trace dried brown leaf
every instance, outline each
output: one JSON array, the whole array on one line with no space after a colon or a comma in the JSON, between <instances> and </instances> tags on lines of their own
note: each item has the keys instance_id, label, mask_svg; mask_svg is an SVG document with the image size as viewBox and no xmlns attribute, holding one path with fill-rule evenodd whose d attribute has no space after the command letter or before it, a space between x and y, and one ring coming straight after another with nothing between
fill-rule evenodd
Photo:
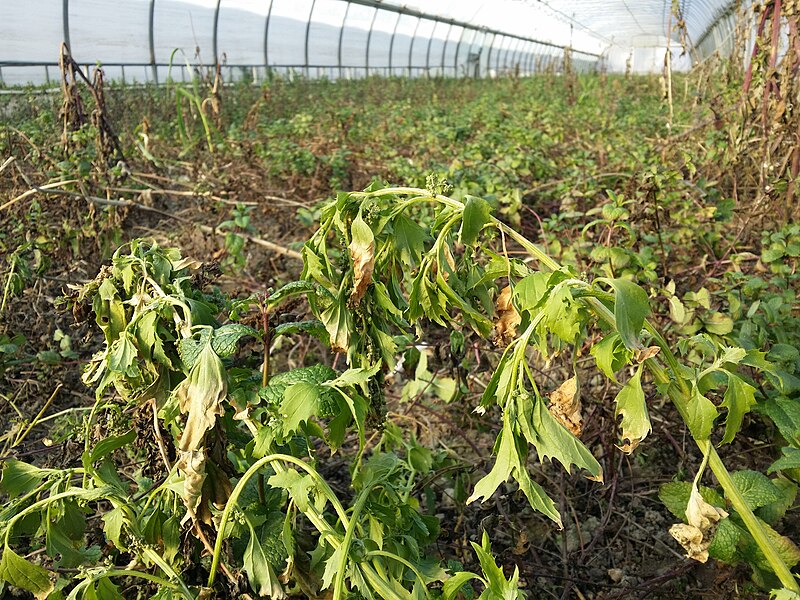
<instances>
[{"instance_id":1,"label":"dried brown leaf","mask_svg":"<svg viewBox=\"0 0 800 600\"><path fill-rule=\"evenodd\" d=\"M582 406L578 392L577 377L573 377L567 380L556 390L549 397L551 402L548 408L553 417L568 429L575 437L580 436L582 429Z\"/></svg>"},{"instance_id":2,"label":"dried brown leaf","mask_svg":"<svg viewBox=\"0 0 800 600\"><path fill-rule=\"evenodd\" d=\"M719 521L728 516L727 512L720 508L712 506L704 500L695 484L692 489L686 511L687 523L674 524L670 529L670 533L685 549L689 558L705 563L709 559L708 549L712 542Z\"/></svg>"},{"instance_id":3,"label":"dried brown leaf","mask_svg":"<svg viewBox=\"0 0 800 600\"><path fill-rule=\"evenodd\" d=\"M359 215L353 222L351 229L352 240L349 246L350 257L353 263L353 288L349 300L351 306L357 305L365 295L367 288L372 281L375 258L375 249L374 236L370 228Z\"/></svg>"},{"instance_id":4,"label":"dried brown leaf","mask_svg":"<svg viewBox=\"0 0 800 600\"><path fill-rule=\"evenodd\" d=\"M183 451L179 449L179 458L176 465L178 469L184 476L184 485L181 497L188 511L186 516L183 522L190 520L192 516L197 514L201 499L203 486L206 476L206 458L203 450Z\"/></svg>"},{"instance_id":5,"label":"dried brown leaf","mask_svg":"<svg viewBox=\"0 0 800 600\"><path fill-rule=\"evenodd\" d=\"M517 335L517 328L521 321L521 317L513 305L512 298L512 290L510 286L506 286L499 295L496 301L496 310L498 317L494 324L492 335L492 341L498 347L505 347L514 340Z\"/></svg>"},{"instance_id":6,"label":"dried brown leaf","mask_svg":"<svg viewBox=\"0 0 800 600\"><path fill-rule=\"evenodd\" d=\"M635 351L635 359L637 363L641 363L648 359L655 357L660 351L660 347L656 346L651 346L643 349L639 349Z\"/></svg>"}]
</instances>

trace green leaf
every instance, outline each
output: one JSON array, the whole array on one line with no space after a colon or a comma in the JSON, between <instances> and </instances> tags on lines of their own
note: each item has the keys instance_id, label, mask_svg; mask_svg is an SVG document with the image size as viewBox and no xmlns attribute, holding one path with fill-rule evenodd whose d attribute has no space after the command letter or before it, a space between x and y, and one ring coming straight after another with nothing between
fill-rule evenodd
<instances>
[{"instance_id":1,"label":"green leaf","mask_svg":"<svg viewBox=\"0 0 800 600\"><path fill-rule=\"evenodd\" d=\"M730 518L724 518L719 523L711 544L708 549L709 555L718 560L731 564L736 561L738 546L742 531Z\"/></svg>"},{"instance_id":2,"label":"green leaf","mask_svg":"<svg viewBox=\"0 0 800 600\"><path fill-rule=\"evenodd\" d=\"M572 434L552 416L541 398L534 398L532 402L522 397L518 398L519 414L529 421L530 426L526 432L526 437L536 448L540 461L549 458L554 458L560 462L569 473L573 464L579 468L588 471L592 479L602 481L602 468L590 451L585 447L581 441Z\"/></svg>"},{"instance_id":3,"label":"green leaf","mask_svg":"<svg viewBox=\"0 0 800 600\"><path fill-rule=\"evenodd\" d=\"M615 414L615 420L619 420L620 415L622 417L620 423L621 433L620 438L624 444L619 448L624 452L629 453L633 451L644 438L649 434L652 429L644 394L641 383L642 367L640 363L635 373L623 387L615 398L616 409Z\"/></svg>"},{"instance_id":4,"label":"green leaf","mask_svg":"<svg viewBox=\"0 0 800 600\"><path fill-rule=\"evenodd\" d=\"M789 442L796 447L800 447L800 403L795 399L784 396L767 398L763 406L763 410L779 429L781 435Z\"/></svg>"},{"instance_id":5,"label":"green leaf","mask_svg":"<svg viewBox=\"0 0 800 600\"><path fill-rule=\"evenodd\" d=\"M56 588L50 577L51 573L39 566L30 563L5 546L0 561L0 578L13 586L26 590L32 593L37 600L43 600Z\"/></svg>"},{"instance_id":6,"label":"green leaf","mask_svg":"<svg viewBox=\"0 0 800 600\"><path fill-rule=\"evenodd\" d=\"M113 543L115 547L122 551L127 551L127 545L122 541L123 527L130 524L126 513L122 508L118 507L103 514L102 519L104 523L104 530L106 538Z\"/></svg>"},{"instance_id":7,"label":"green leaf","mask_svg":"<svg viewBox=\"0 0 800 600\"><path fill-rule=\"evenodd\" d=\"M774 473L781 470L800 469L800 449L788 446L781 449L783 456L778 459L768 468L767 473Z\"/></svg>"},{"instance_id":8,"label":"green leaf","mask_svg":"<svg viewBox=\"0 0 800 600\"><path fill-rule=\"evenodd\" d=\"M646 292L636 284L626 279L604 279L600 280L609 284L615 291L614 315L617 329L626 348L631 350L640 348L639 336L644 324L645 319L650 312L649 300Z\"/></svg>"},{"instance_id":9,"label":"green leaf","mask_svg":"<svg viewBox=\"0 0 800 600\"><path fill-rule=\"evenodd\" d=\"M250 526L248 521L250 533L249 540L243 558L243 566L253 590L257 595L280 599L286 596L264 549L263 542L256 533L256 529Z\"/></svg>"},{"instance_id":10,"label":"green leaf","mask_svg":"<svg viewBox=\"0 0 800 600\"><path fill-rule=\"evenodd\" d=\"M460 242L470 247L475 244L482 229L490 220L491 216L491 207L486 200L473 196L467 196L463 211L461 232L460 233Z\"/></svg>"},{"instance_id":11,"label":"green leaf","mask_svg":"<svg viewBox=\"0 0 800 600\"><path fill-rule=\"evenodd\" d=\"M124 600L124 599L116 585L107 577L103 577L85 588L82 600Z\"/></svg>"},{"instance_id":12,"label":"green leaf","mask_svg":"<svg viewBox=\"0 0 800 600\"><path fill-rule=\"evenodd\" d=\"M756 515L771 525L777 524L780 520L793 505L797 496L798 486L787 479L781 478L770 479L773 484L781 492L781 498L774 502L765 505L756 510Z\"/></svg>"},{"instance_id":13,"label":"green leaf","mask_svg":"<svg viewBox=\"0 0 800 600\"><path fill-rule=\"evenodd\" d=\"M470 580L475 579L480 579L475 573L463 572L457 572L444 582L442 592L442 596L443 600L453 600Z\"/></svg>"},{"instance_id":14,"label":"green leaf","mask_svg":"<svg viewBox=\"0 0 800 600\"><path fill-rule=\"evenodd\" d=\"M766 523L759 519L761 526L783 562L791 569L800 562L800 550L790 538L781 535ZM742 549L743 556L753 567L771 573L772 569L767 559L752 537L748 535L745 539L747 542Z\"/></svg>"},{"instance_id":15,"label":"green leaf","mask_svg":"<svg viewBox=\"0 0 800 600\"><path fill-rule=\"evenodd\" d=\"M580 329L580 314L569 288L562 285L550 293L545 303L543 310L545 317L544 323L548 329L566 343L574 343Z\"/></svg>"},{"instance_id":16,"label":"green leaf","mask_svg":"<svg viewBox=\"0 0 800 600\"><path fill-rule=\"evenodd\" d=\"M630 359L631 353L624 346L618 333L614 332L607 335L599 342L593 345L590 350L590 354L594 357L598 368L612 381L617 382L615 374L627 364Z\"/></svg>"},{"instance_id":17,"label":"green leaf","mask_svg":"<svg viewBox=\"0 0 800 600\"><path fill-rule=\"evenodd\" d=\"M781 500L783 495L780 489L764 474L756 471L748 470L742 470L730 474L733 480L748 507L753 510Z\"/></svg>"},{"instance_id":18,"label":"green leaf","mask_svg":"<svg viewBox=\"0 0 800 600\"><path fill-rule=\"evenodd\" d=\"M10 499L29 493L38 487L53 471L39 468L29 464L12 458L3 460L2 477L0 480L0 491L8 495Z\"/></svg>"},{"instance_id":19,"label":"green leaf","mask_svg":"<svg viewBox=\"0 0 800 600\"><path fill-rule=\"evenodd\" d=\"M691 394L686 406L687 420L687 424L693 437L697 440L705 440L710 437L714 422L718 414L716 406L707 398L700 393L696 385L693 383Z\"/></svg>"},{"instance_id":20,"label":"green leaf","mask_svg":"<svg viewBox=\"0 0 800 600\"><path fill-rule=\"evenodd\" d=\"M318 320L314 319L305 321L295 322L283 323L275 327L273 334L273 339L283 335L302 334L310 335L317 338L327 345L329 342L328 334L323 323Z\"/></svg>"},{"instance_id":21,"label":"green leaf","mask_svg":"<svg viewBox=\"0 0 800 600\"><path fill-rule=\"evenodd\" d=\"M490 498L501 484L505 483L519 464L513 432L509 427L504 427L498 436L497 447L497 454L492 470L476 484L472 494L467 500L467 505L478 500L484 501Z\"/></svg>"},{"instance_id":22,"label":"green leaf","mask_svg":"<svg viewBox=\"0 0 800 600\"><path fill-rule=\"evenodd\" d=\"M779 589L781 590L775 589L770 592L770 600L800 600L800 594L785 588Z\"/></svg>"},{"instance_id":23,"label":"green leaf","mask_svg":"<svg viewBox=\"0 0 800 600\"><path fill-rule=\"evenodd\" d=\"M402 263L408 267L414 267L419 263L424 247L425 242L429 237L426 231L414 221L401 213L395 216L392 222L392 229L393 235L391 240L401 259Z\"/></svg>"},{"instance_id":24,"label":"green leaf","mask_svg":"<svg viewBox=\"0 0 800 600\"><path fill-rule=\"evenodd\" d=\"M727 413L725 421L725 431L721 444L731 443L741 428L744 415L748 413L752 407L756 404L755 395L755 388L733 373L728 373L728 386L723 399L721 406L727 408Z\"/></svg>"},{"instance_id":25,"label":"green leaf","mask_svg":"<svg viewBox=\"0 0 800 600\"><path fill-rule=\"evenodd\" d=\"M216 424L216 417L224 414L222 403L227 395L227 373L221 361L210 344L206 344L200 353L188 377L175 388L174 394L178 400L181 412L186 415L186 423L179 442L180 449L184 451L197 450L202 444L206 432Z\"/></svg>"},{"instance_id":26,"label":"green leaf","mask_svg":"<svg viewBox=\"0 0 800 600\"><path fill-rule=\"evenodd\" d=\"M702 318L705 328L709 332L718 335L728 335L733 330L734 324L733 319L726 315L716 312L714 312Z\"/></svg>"},{"instance_id":27,"label":"green leaf","mask_svg":"<svg viewBox=\"0 0 800 600\"><path fill-rule=\"evenodd\" d=\"M669 511L676 517L686 522L687 518L685 513L691 495L692 487L692 483L688 482L670 482L660 486L658 494L659 498ZM726 505L725 499L714 490L704 486L700 486L699 491L702 498L707 503L723 509Z\"/></svg>"},{"instance_id":28,"label":"green leaf","mask_svg":"<svg viewBox=\"0 0 800 600\"><path fill-rule=\"evenodd\" d=\"M118 436L112 436L104 439L97 443L91 451L89 455L89 465L104 458L116 450L130 444L136 439L137 435L136 431L132 429L126 433Z\"/></svg>"},{"instance_id":29,"label":"green leaf","mask_svg":"<svg viewBox=\"0 0 800 600\"><path fill-rule=\"evenodd\" d=\"M239 340L246 336L250 336L260 340L260 333L254 329L248 326L236 323L232 323L223 326L215 330L212 339L212 346L217 355L223 358L229 357L235 353Z\"/></svg>"},{"instance_id":30,"label":"green leaf","mask_svg":"<svg viewBox=\"0 0 800 600\"><path fill-rule=\"evenodd\" d=\"M550 274L545 272L540 271L526 276L518 282L514 289L514 294L521 311L525 311L534 312L536 308L549 291L548 283L550 278Z\"/></svg>"},{"instance_id":31,"label":"green leaf","mask_svg":"<svg viewBox=\"0 0 800 600\"><path fill-rule=\"evenodd\" d=\"M287 388L284 393L284 399L280 406L280 412L284 418L282 428L284 435L286 435L297 430L302 422L306 421L317 413L320 390L319 386L313 383L302 382L298 382Z\"/></svg>"}]
</instances>

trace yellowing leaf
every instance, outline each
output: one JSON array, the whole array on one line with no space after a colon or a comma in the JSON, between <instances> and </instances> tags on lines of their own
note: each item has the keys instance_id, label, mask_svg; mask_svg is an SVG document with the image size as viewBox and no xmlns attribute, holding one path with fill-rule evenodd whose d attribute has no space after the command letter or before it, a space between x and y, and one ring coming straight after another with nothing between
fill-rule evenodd
<instances>
[{"instance_id":1,"label":"yellowing leaf","mask_svg":"<svg viewBox=\"0 0 800 600\"><path fill-rule=\"evenodd\" d=\"M510 286L506 286L499 295L496 302L496 310L498 317L494 324L494 328L492 334L492 340L497 347L506 347L517 336L517 329L522 319L512 303L512 290Z\"/></svg>"},{"instance_id":2,"label":"yellowing leaf","mask_svg":"<svg viewBox=\"0 0 800 600\"><path fill-rule=\"evenodd\" d=\"M580 436L582 429L582 407L578 391L577 378L573 377L564 382L561 386L550 395L550 404L548 409L553 416L567 429L575 436Z\"/></svg>"},{"instance_id":3,"label":"yellowing leaf","mask_svg":"<svg viewBox=\"0 0 800 600\"><path fill-rule=\"evenodd\" d=\"M184 476L184 487L181 495L183 501L189 512L184 519L184 522L190 519L192 515L196 515L201 501L203 485L206 477L206 458L203 450L195 451L179 451L179 459L176 465L178 469Z\"/></svg>"},{"instance_id":4,"label":"yellowing leaf","mask_svg":"<svg viewBox=\"0 0 800 600\"><path fill-rule=\"evenodd\" d=\"M186 425L179 442L179 449L185 452L197 450L202 446L205 433L215 425L216 417L224 414L221 404L227 393L227 382L222 362L208 343L201 352L188 377L175 390L181 412L187 414Z\"/></svg>"},{"instance_id":5,"label":"yellowing leaf","mask_svg":"<svg viewBox=\"0 0 800 600\"><path fill-rule=\"evenodd\" d=\"M631 453L652 429L649 417L644 394L641 383L642 368L640 364L633 376L620 391L615 400L616 407L615 418L622 417L620 422L622 446L619 448L626 453Z\"/></svg>"},{"instance_id":6,"label":"yellowing leaf","mask_svg":"<svg viewBox=\"0 0 800 600\"><path fill-rule=\"evenodd\" d=\"M367 288L372 281L374 268L375 252L374 236L372 231L359 214L353 222L351 229L352 240L349 246L350 255L353 265L353 289L349 299L351 306L359 303L365 294Z\"/></svg>"}]
</instances>

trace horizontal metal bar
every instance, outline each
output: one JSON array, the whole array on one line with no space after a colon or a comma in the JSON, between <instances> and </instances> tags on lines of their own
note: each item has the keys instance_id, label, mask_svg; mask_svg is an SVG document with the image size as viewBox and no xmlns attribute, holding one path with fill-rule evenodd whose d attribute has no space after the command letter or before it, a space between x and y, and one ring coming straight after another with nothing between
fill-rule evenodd
<instances>
[{"instance_id":1,"label":"horizontal metal bar","mask_svg":"<svg viewBox=\"0 0 800 600\"><path fill-rule=\"evenodd\" d=\"M459 26L471 30L480 30L492 34L501 35L508 38L535 42L547 46L555 48L563 49L564 46L532 38L517 35L489 28L483 28L467 22L446 18L417 10L403 5L399 5L387 4L380 0L350 0L351 3L379 9L380 10L397 13L427 20L432 20L451 25ZM573 53L600 58L599 54L573 49Z\"/></svg>"}]
</instances>

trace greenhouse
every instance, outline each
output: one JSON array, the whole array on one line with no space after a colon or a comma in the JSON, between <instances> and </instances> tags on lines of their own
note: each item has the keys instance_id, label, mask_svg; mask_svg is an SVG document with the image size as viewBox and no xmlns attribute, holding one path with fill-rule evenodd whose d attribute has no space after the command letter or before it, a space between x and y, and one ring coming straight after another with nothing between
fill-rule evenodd
<instances>
[{"instance_id":1,"label":"greenhouse","mask_svg":"<svg viewBox=\"0 0 800 600\"><path fill-rule=\"evenodd\" d=\"M800 167L800 4L792 0L130 0L6 0L0 4L0 597L42 600L281 600L800 599L800 213L797 184Z\"/></svg>"}]
</instances>

